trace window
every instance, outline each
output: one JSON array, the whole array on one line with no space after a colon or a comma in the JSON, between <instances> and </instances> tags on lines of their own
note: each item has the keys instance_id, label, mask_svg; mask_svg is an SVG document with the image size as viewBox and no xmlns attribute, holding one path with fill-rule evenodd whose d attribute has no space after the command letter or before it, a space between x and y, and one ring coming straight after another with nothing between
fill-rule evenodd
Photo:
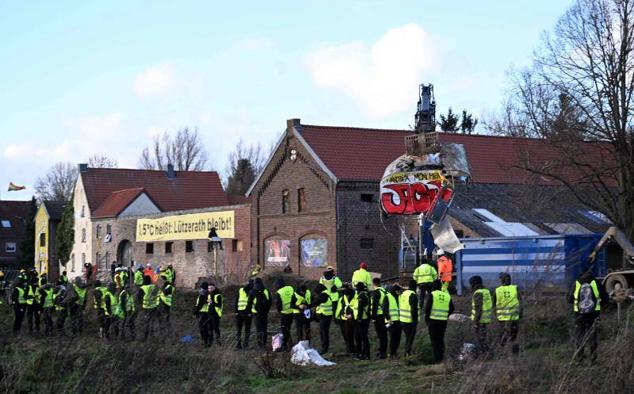
<instances>
[{"instance_id":1,"label":"window","mask_svg":"<svg viewBox=\"0 0 634 394\"><path fill-rule=\"evenodd\" d=\"M41 247L45 247L46 245L46 235L45 233L41 233L39 237L39 246Z\"/></svg>"},{"instance_id":2,"label":"window","mask_svg":"<svg viewBox=\"0 0 634 394\"><path fill-rule=\"evenodd\" d=\"M146 254L153 254L154 252L154 244L152 243L146 243Z\"/></svg>"},{"instance_id":3,"label":"window","mask_svg":"<svg viewBox=\"0 0 634 394\"><path fill-rule=\"evenodd\" d=\"M96 238L100 238L101 234L101 225L97 225L96 228Z\"/></svg>"},{"instance_id":4,"label":"window","mask_svg":"<svg viewBox=\"0 0 634 394\"><path fill-rule=\"evenodd\" d=\"M74 272L75 261L75 257L74 253L72 254L71 255L71 271Z\"/></svg>"},{"instance_id":5,"label":"window","mask_svg":"<svg viewBox=\"0 0 634 394\"><path fill-rule=\"evenodd\" d=\"M96 256L96 260L94 261L98 261L96 262L100 261L101 256L100 253L97 252L95 258Z\"/></svg>"},{"instance_id":6,"label":"window","mask_svg":"<svg viewBox=\"0 0 634 394\"><path fill-rule=\"evenodd\" d=\"M85 217L85 207L83 204L82 207L80 217L83 217L81 218Z\"/></svg>"},{"instance_id":7,"label":"window","mask_svg":"<svg viewBox=\"0 0 634 394\"><path fill-rule=\"evenodd\" d=\"M361 194L360 198L362 202L373 202L374 198L374 194L370 194L365 193Z\"/></svg>"},{"instance_id":8,"label":"window","mask_svg":"<svg viewBox=\"0 0 634 394\"><path fill-rule=\"evenodd\" d=\"M186 248L185 248L187 253L194 252L193 241L186 241Z\"/></svg>"},{"instance_id":9,"label":"window","mask_svg":"<svg viewBox=\"0 0 634 394\"><path fill-rule=\"evenodd\" d=\"M170 254L172 253L173 243L174 242L166 242L165 245L165 254Z\"/></svg>"},{"instance_id":10,"label":"window","mask_svg":"<svg viewBox=\"0 0 634 394\"><path fill-rule=\"evenodd\" d=\"M289 191L285 189L282 193L282 213L286 214L290 212L290 198Z\"/></svg>"},{"instance_id":11,"label":"window","mask_svg":"<svg viewBox=\"0 0 634 394\"><path fill-rule=\"evenodd\" d=\"M6 242L5 245L5 252L8 253L16 253L16 243L14 242Z\"/></svg>"},{"instance_id":12,"label":"window","mask_svg":"<svg viewBox=\"0 0 634 394\"><path fill-rule=\"evenodd\" d=\"M232 252L242 252L243 250L243 241L237 240L238 239L233 239L232 242Z\"/></svg>"},{"instance_id":13,"label":"window","mask_svg":"<svg viewBox=\"0 0 634 394\"><path fill-rule=\"evenodd\" d=\"M373 238L361 238L360 241L360 248L363 249L373 249L374 245L374 241Z\"/></svg>"},{"instance_id":14,"label":"window","mask_svg":"<svg viewBox=\"0 0 634 394\"><path fill-rule=\"evenodd\" d=\"M3 228L11 228L11 222L8 220L1 220L1 224Z\"/></svg>"},{"instance_id":15,"label":"window","mask_svg":"<svg viewBox=\"0 0 634 394\"><path fill-rule=\"evenodd\" d=\"M109 223L106 227L106 233L110 235L111 233L111 226Z\"/></svg>"},{"instance_id":16,"label":"window","mask_svg":"<svg viewBox=\"0 0 634 394\"><path fill-rule=\"evenodd\" d=\"M84 228L82 228L81 237L81 242L84 243L86 242L86 229Z\"/></svg>"},{"instance_id":17,"label":"window","mask_svg":"<svg viewBox=\"0 0 634 394\"><path fill-rule=\"evenodd\" d=\"M297 190L298 198L298 212L305 212L307 208L306 196L304 188L300 188Z\"/></svg>"}]
</instances>

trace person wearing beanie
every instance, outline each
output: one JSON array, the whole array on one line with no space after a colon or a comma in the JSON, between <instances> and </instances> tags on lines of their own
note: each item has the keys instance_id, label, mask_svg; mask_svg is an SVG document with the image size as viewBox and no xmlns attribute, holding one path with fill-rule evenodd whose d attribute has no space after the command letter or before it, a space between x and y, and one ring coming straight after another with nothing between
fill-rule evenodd
<instances>
[{"instance_id":1,"label":"person wearing beanie","mask_svg":"<svg viewBox=\"0 0 634 394\"><path fill-rule=\"evenodd\" d=\"M310 310L305 307L310 304L312 300L312 294L306 285L300 285L297 289L294 295L296 299L293 308L297 337L297 341L307 340L310 341L310 323L311 319L305 315L310 314ZM308 313L304 311L308 309Z\"/></svg>"},{"instance_id":2,"label":"person wearing beanie","mask_svg":"<svg viewBox=\"0 0 634 394\"><path fill-rule=\"evenodd\" d=\"M327 287L320 283L314 289L316 295L312 303L306 306L307 309L315 308L317 318L319 322L321 345L320 355L328 352L329 348L329 332L333 314L334 313L331 293Z\"/></svg>"},{"instance_id":3,"label":"person wearing beanie","mask_svg":"<svg viewBox=\"0 0 634 394\"><path fill-rule=\"evenodd\" d=\"M210 343L214 343L214 334L215 336L216 345L220 346L221 344L220 320L222 316L223 312L224 301L224 297L214 283L209 283L208 290L209 294L209 298L210 332L209 339Z\"/></svg>"},{"instance_id":4,"label":"person wearing beanie","mask_svg":"<svg viewBox=\"0 0 634 394\"><path fill-rule=\"evenodd\" d=\"M258 345L261 349L266 346L268 330L268 316L272 301L270 291L265 287L261 278L257 277L254 280L253 288L249 294L248 307L255 318L255 322Z\"/></svg>"},{"instance_id":5,"label":"person wearing beanie","mask_svg":"<svg viewBox=\"0 0 634 394\"><path fill-rule=\"evenodd\" d=\"M334 267L328 265L327 270L323 272L322 276L319 281L320 284L324 285L329 292L332 300L333 306L333 311L336 310L337 304L340 297L340 293L343 286L343 282L335 273Z\"/></svg>"},{"instance_id":6,"label":"person wearing beanie","mask_svg":"<svg viewBox=\"0 0 634 394\"><path fill-rule=\"evenodd\" d=\"M445 348L444 339L448 320L448 316L452 314L454 310L454 306L449 292L441 290L442 286L440 280L435 280L432 284L432 289L431 294L427 295L424 314L432 347L435 363L439 363L443 361Z\"/></svg>"},{"instance_id":7,"label":"person wearing beanie","mask_svg":"<svg viewBox=\"0 0 634 394\"><path fill-rule=\"evenodd\" d=\"M416 289L416 284L415 280L411 280L409 284L409 288L403 291L402 292L399 297L399 318L402 331L405 335L405 355L407 356L411 355L412 346L415 338L417 325L418 321L419 321L418 298L415 291Z\"/></svg>"},{"instance_id":8,"label":"person wearing beanie","mask_svg":"<svg viewBox=\"0 0 634 394\"><path fill-rule=\"evenodd\" d=\"M383 307L387 293L386 289L381 286L381 281L378 277L373 279L373 289L371 299L370 317L374 322L375 331L379 340L379 350L378 354L380 359L385 359L387 354L387 333L384 308Z\"/></svg>"},{"instance_id":9,"label":"person wearing beanie","mask_svg":"<svg viewBox=\"0 0 634 394\"><path fill-rule=\"evenodd\" d=\"M200 284L200 286L193 311L193 315L197 320L200 333L203 344L206 347L210 346L210 322L209 307L210 303L209 290L209 283L205 281Z\"/></svg>"},{"instance_id":10,"label":"person wearing beanie","mask_svg":"<svg viewBox=\"0 0 634 394\"><path fill-rule=\"evenodd\" d=\"M249 295L253 288L254 280L250 279L243 287L239 288L235 298L234 309L236 328L236 349L243 349L242 335L242 331L244 327L244 347L248 348L251 333L252 313L252 308L249 304Z\"/></svg>"},{"instance_id":11,"label":"person wearing beanie","mask_svg":"<svg viewBox=\"0 0 634 394\"><path fill-rule=\"evenodd\" d=\"M472 292L472 306L471 319L473 322L475 332L477 353L479 357L489 358L491 355L491 350L488 343L487 328L493 321L493 306L492 297L490 291L484 287L482 278L478 275L470 277L469 282Z\"/></svg>"},{"instance_id":12,"label":"person wearing beanie","mask_svg":"<svg viewBox=\"0 0 634 394\"><path fill-rule=\"evenodd\" d=\"M389 354L390 358L396 358L400 343L401 335L401 328L399 318L399 307L398 303L402 288L397 284L393 284L389 289L384 300L383 309L384 313L384 317L389 335Z\"/></svg>"},{"instance_id":13,"label":"person wearing beanie","mask_svg":"<svg viewBox=\"0 0 634 394\"><path fill-rule=\"evenodd\" d=\"M364 283L366 289L371 288L372 284L372 278L370 274L367 270L367 266L365 262L361 262L359 268L360 269L355 270L352 276L352 285L356 287L357 283L361 282Z\"/></svg>"},{"instance_id":14,"label":"person wearing beanie","mask_svg":"<svg viewBox=\"0 0 634 394\"><path fill-rule=\"evenodd\" d=\"M370 360L369 327L369 314L370 300L366 285L362 282L358 282L356 285L356 293L351 304L353 311L353 315L355 322L355 342L358 353L356 357L362 360Z\"/></svg>"},{"instance_id":15,"label":"person wearing beanie","mask_svg":"<svg viewBox=\"0 0 634 394\"><path fill-rule=\"evenodd\" d=\"M354 318L354 312L352 306L353 300L356 294L354 289L353 289L346 284L341 298L340 298L337 309L335 313L340 322L342 334L348 354L355 356L357 353L357 349L355 343L355 332L356 322Z\"/></svg>"}]
</instances>

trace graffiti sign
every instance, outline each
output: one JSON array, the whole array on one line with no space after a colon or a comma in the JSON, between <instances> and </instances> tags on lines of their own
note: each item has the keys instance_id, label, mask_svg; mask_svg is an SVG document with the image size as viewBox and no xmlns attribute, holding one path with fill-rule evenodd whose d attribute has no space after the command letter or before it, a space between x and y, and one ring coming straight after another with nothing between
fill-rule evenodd
<instances>
[{"instance_id":1,"label":"graffiti sign","mask_svg":"<svg viewBox=\"0 0 634 394\"><path fill-rule=\"evenodd\" d=\"M449 203L453 196L453 189L447 186L443 186L443 178L440 171L436 170L427 170L429 171L405 172L392 174L383 178L381 182L381 206L386 213L399 215L428 214L434 205L437 198Z\"/></svg>"}]
</instances>

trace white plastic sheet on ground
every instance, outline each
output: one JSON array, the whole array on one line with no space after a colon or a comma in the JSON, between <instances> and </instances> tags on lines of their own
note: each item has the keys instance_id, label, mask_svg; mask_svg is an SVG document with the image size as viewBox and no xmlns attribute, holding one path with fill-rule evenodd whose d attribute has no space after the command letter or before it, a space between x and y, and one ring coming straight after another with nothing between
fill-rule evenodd
<instances>
[{"instance_id":1,"label":"white plastic sheet on ground","mask_svg":"<svg viewBox=\"0 0 634 394\"><path fill-rule=\"evenodd\" d=\"M307 365L328 366L336 365L335 363L325 360L316 350L311 348L307 340L300 341L300 342L292 348L291 357L291 362L296 365L300 365L303 366Z\"/></svg>"}]
</instances>

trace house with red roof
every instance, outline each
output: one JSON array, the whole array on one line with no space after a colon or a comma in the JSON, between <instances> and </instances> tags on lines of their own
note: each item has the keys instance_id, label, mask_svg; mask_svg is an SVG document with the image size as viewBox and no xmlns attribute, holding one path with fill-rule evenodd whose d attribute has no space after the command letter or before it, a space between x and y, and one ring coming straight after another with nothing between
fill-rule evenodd
<instances>
[{"instance_id":1,"label":"house with red roof","mask_svg":"<svg viewBox=\"0 0 634 394\"><path fill-rule=\"evenodd\" d=\"M74 191L73 205L75 212L75 238L73 250L66 268L70 277L84 275L87 264L97 273L97 277L108 280L112 263L130 266L139 264L165 267L171 264L181 274L177 279L177 285L193 285L198 278L207 275L213 259L218 267L248 266L250 258L248 247L244 247L250 240L250 206L245 198L238 199L225 193L218 173L214 171L175 171L171 164L166 171L156 170L105 168L92 168L80 163L78 177ZM213 226L222 240L217 248L209 248L209 233ZM141 234L139 230L142 226L145 231Z\"/></svg>"},{"instance_id":2,"label":"house with red roof","mask_svg":"<svg viewBox=\"0 0 634 394\"><path fill-rule=\"evenodd\" d=\"M368 129L363 128L323 126L302 124L299 119L291 119L263 170L247 192L252 204L252 259L258 261L267 269L280 269L288 265L294 272L310 278L318 278L329 264L347 281L361 262L366 262L370 271L379 272L385 277L399 276L399 250L404 239L417 236L415 226L403 225L402 218L382 216L379 204L379 183L387 166L405 152L404 138L413 132L409 130ZM555 234L565 232L583 233L600 232L608 225L598 214L580 205L555 179L536 176L526 169L527 159L540 166L555 162L557 152L540 140L497 136L439 133L439 142L462 144L472 173L468 184L457 186L456 197L449 213L451 221L459 236L468 237ZM562 167L562 175L569 178L581 175Z\"/></svg>"}]
</instances>

